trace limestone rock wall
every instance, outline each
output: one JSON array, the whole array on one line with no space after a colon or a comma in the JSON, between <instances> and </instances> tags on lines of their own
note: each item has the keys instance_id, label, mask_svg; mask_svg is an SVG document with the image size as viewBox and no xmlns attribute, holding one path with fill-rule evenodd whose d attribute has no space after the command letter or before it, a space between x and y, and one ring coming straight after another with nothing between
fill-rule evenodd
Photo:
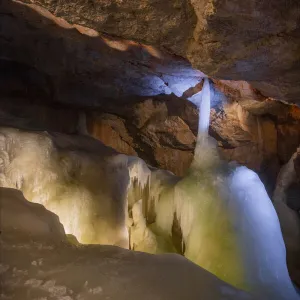
<instances>
[{"instance_id":1,"label":"limestone rock wall","mask_svg":"<svg viewBox=\"0 0 300 300\"><path fill-rule=\"evenodd\" d=\"M25 5L20 2L3 0L0 5L1 18L0 45L1 90L3 95L15 97L26 97L31 101L54 103L55 102L83 107L105 107L109 101L118 102L121 106L123 98L135 96L151 96L174 93L181 96L184 91L197 84L205 74L192 68L190 63L184 58L171 54L156 47L140 43L135 41L108 35L77 24L70 24L64 19L56 17L44 8L34 5ZM70 7L74 7L75 3L71 3Z\"/></svg>"},{"instance_id":2,"label":"limestone rock wall","mask_svg":"<svg viewBox=\"0 0 300 300\"><path fill-rule=\"evenodd\" d=\"M87 129L90 134L123 153L139 156L151 165L170 170L178 175L183 175L188 167L192 158L197 127L197 112L194 106L185 100L201 90L203 73L194 69L184 57L188 57L196 67L212 76L223 80L213 79L216 92L215 103L211 115L212 122L210 132L219 142L220 149L226 159L235 160L261 173L263 180L272 189L281 165L287 162L300 142L299 109L268 98L270 96L284 100L293 100L297 98L298 77L297 59L298 41L297 28L298 4L294 1L289 2L289 8L281 1L272 6L266 1L244 4L233 1L138 1L124 2L100 1L96 3L65 1L30 1L4 1L0 3L1 15L0 64L1 106L5 114L1 117L3 124L13 126L16 116L23 127L70 133L80 133L78 123L82 112L86 115ZM223 79L248 79L252 86L248 82ZM185 99L177 98L172 93Z\"/></svg>"},{"instance_id":3,"label":"limestone rock wall","mask_svg":"<svg viewBox=\"0 0 300 300\"><path fill-rule=\"evenodd\" d=\"M40 103L31 103L26 100L4 97L0 104L0 123L5 126L14 126L26 129L48 130L65 133L81 134L80 125L83 114L87 133L121 153L140 157L150 165L171 171L177 175L184 175L192 160L198 123L198 113L196 107L190 102L183 98L179 98L174 95L163 95L154 97L134 97L122 101L122 105L109 101L105 108L80 108L60 105L52 106ZM230 82L215 82L214 87L213 106L211 110L211 119L210 134L218 141L219 149L224 158L229 161L234 160L258 172L266 185L271 195L274 189L277 175L281 166L287 162L298 147L300 138L300 113L299 108L281 103L264 97L250 89L249 85L244 83L245 92L238 83Z\"/></svg>"},{"instance_id":4,"label":"limestone rock wall","mask_svg":"<svg viewBox=\"0 0 300 300\"><path fill-rule=\"evenodd\" d=\"M285 1L279 0L275 3L267 0L236 1L206 0L183 0L151 1L147 0L123 1L99 1L95 2L81 1L75 3L70 0L54 1L43 1L30 1L47 9L57 16L67 20L73 24L79 24L103 32L128 39L132 39L165 48L173 53L188 58L196 68L215 78L250 81L267 96L283 100L299 103L300 92L299 87L299 60L300 46L299 23L300 9L298 0ZM23 0L22 3L29 1Z\"/></svg>"}]
</instances>

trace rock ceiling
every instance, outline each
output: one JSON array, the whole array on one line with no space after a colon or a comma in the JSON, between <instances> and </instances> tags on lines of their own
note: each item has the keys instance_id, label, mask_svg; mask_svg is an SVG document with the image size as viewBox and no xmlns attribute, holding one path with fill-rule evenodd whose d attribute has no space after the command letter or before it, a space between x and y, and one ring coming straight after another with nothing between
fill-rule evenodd
<instances>
[{"instance_id":1,"label":"rock ceiling","mask_svg":"<svg viewBox=\"0 0 300 300\"><path fill-rule=\"evenodd\" d=\"M193 66L211 77L230 80L245 80L250 82L266 96L290 102L299 102L300 88L300 5L298 0L258 1L181 0L173 1L147 0L117 1L108 0L92 1L50 0L30 1L24 0L20 2L4 0L1 6L2 14L1 41L10 52L15 45L8 35L7 27L9 22L14 22L14 30L26 29L25 24L32 18L45 19L39 22L39 28L33 35L24 33L24 37L37 39L39 30L47 30L48 50L44 49L41 41L31 44L47 57L45 64L49 61L49 53L56 57L62 68L76 55L87 60L85 64L99 66L99 55L95 49L101 48L102 64L102 72L106 68L113 68L117 72L118 67L117 58L112 62L115 48L137 50L140 42L151 45L188 59ZM149 61L153 56L157 58L159 52L148 46L142 48L140 54L145 57L139 61L149 71ZM164 83L170 85L169 79L144 77L146 81L152 82L160 92L169 92ZM141 89L148 92L154 88L138 82L134 88L130 82L117 83L125 88L125 92ZM174 76L174 69L190 69L185 63L172 62L165 72ZM105 38L95 38L98 32L133 41L111 41L105 42ZM59 29L49 25L49 13L41 8L46 9L59 18L54 23L60 23ZM136 62L131 53L123 53L123 59L133 66ZM74 26L80 31L85 31L84 37L76 37L75 31L66 21L80 26ZM128 74L123 75L137 78L142 74L133 70ZM74 69L67 68L73 75L83 70L74 65ZM67 59L63 52L64 47L68 47L70 58ZM88 67L92 77L101 75ZM154 72L161 73L161 66L156 66ZM86 53L82 47L82 39L88 49ZM113 49L102 49L109 44L114 45ZM28 2L30 6L25 7L21 4ZM188 70L185 75L194 76ZM29 32L34 29L29 24ZM25 47L23 55L28 55ZM9 55L1 53L2 58ZM70 86L74 87L70 78ZM101 89L105 90L105 83ZM38 4L38 8L32 4ZM107 54L110 58L107 62ZM92 90L91 86L86 88Z\"/></svg>"},{"instance_id":2,"label":"rock ceiling","mask_svg":"<svg viewBox=\"0 0 300 300\"><path fill-rule=\"evenodd\" d=\"M273 183L281 163L287 162L300 143L300 111L295 107L289 107L267 97L274 97L283 101L298 102L300 91L300 66L299 7L298 1L276 1L276 5L265 1L241 3L237 1L157 1L150 0L128 1L18 1L2 0L0 7L0 66L1 108L6 116L1 116L1 122L7 125L20 124L24 126L70 133L77 132L78 119L82 108L86 113L88 132L105 143L123 153L140 156L152 165L173 171L179 175L184 174L192 159L197 131L197 111L192 104L178 97L188 98L200 90L203 74L198 69L213 77L217 107L212 110L211 134L217 139L223 154L228 160L235 160L258 171L264 170ZM227 106L221 103L224 95L231 104ZM251 84L244 81L231 80L248 80Z\"/></svg>"},{"instance_id":3,"label":"rock ceiling","mask_svg":"<svg viewBox=\"0 0 300 300\"><path fill-rule=\"evenodd\" d=\"M94 1L47 0L17 1L3 0L1 6L1 58L15 61L35 67L46 76L51 76L56 92L64 94L64 88L74 90L72 97L68 92L69 101L76 102L82 93L88 94L91 102L96 102L94 94L101 90L103 97L118 97L122 95L151 95L174 92L179 95L191 85L196 85L202 74L192 69L188 62L179 57L186 57L195 68L214 78L249 81L266 96L289 102L299 102L300 88L300 5L298 0L260 1L239 1L195 0L191 1L181 0L155 1L151 0L115 1L108 0ZM98 82L91 84L88 78ZM117 88L111 89L112 82ZM79 90L78 82L82 83ZM104 34L117 37L113 38Z\"/></svg>"}]
</instances>

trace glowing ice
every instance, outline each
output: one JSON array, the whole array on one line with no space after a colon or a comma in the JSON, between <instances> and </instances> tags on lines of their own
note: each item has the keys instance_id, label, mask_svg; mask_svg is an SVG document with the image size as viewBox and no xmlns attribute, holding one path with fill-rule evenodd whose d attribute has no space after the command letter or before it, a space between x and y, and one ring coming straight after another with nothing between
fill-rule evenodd
<instances>
[{"instance_id":1,"label":"glowing ice","mask_svg":"<svg viewBox=\"0 0 300 300\"><path fill-rule=\"evenodd\" d=\"M289 277L286 262L286 253L278 218L273 205L269 198L265 189L257 174L245 167L238 167L230 177L229 187L232 200L230 204L230 208L233 213L235 227L238 229L236 233L238 237L246 273L246 278L251 290L267 299L299 299Z\"/></svg>"},{"instance_id":2,"label":"glowing ice","mask_svg":"<svg viewBox=\"0 0 300 300\"><path fill-rule=\"evenodd\" d=\"M185 256L216 275L220 278L236 286L250 291L263 299L299 299L289 277L286 264L285 248L277 215L262 183L256 173L244 167L235 167L223 162L218 155L216 145L208 135L210 91L209 82L206 78L202 92L192 98L193 102L199 107L199 130L194 159L187 176L177 183L171 191L161 196L156 209L157 216L156 221L158 227L171 235L172 225L176 217L179 222L185 246Z\"/></svg>"},{"instance_id":3,"label":"glowing ice","mask_svg":"<svg viewBox=\"0 0 300 300\"><path fill-rule=\"evenodd\" d=\"M259 296L263 296L267 299L299 299L289 277L286 264L285 248L279 223L274 207L266 192L264 187L257 174L245 167L232 168L220 160L215 145L207 135L209 123L210 99L209 82L206 78L202 92L202 99L199 105L199 132L194 161L191 166L189 175L175 186L175 209L180 222L183 235L186 245L185 256L189 258L231 284L250 290Z\"/></svg>"},{"instance_id":4,"label":"glowing ice","mask_svg":"<svg viewBox=\"0 0 300 300\"><path fill-rule=\"evenodd\" d=\"M0 171L0 185L21 189L29 200L43 204L58 215L67 232L75 235L80 242L89 243L114 244L127 247L129 242L126 221L130 232L130 243L132 248L153 253L166 252L178 252L232 285L249 290L262 299L283 300L299 299L288 275L285 259L285 248L277 216L272 204L257 174L247 168L230 166L220 159L215 142L208 135L210 104L211 98L209 80L205 79L203 91L190 99L200 108L199 129L194 159L187 176L180 180L168 172L149 168L141 159L113 153L102 153L103 149L89 150L90 146L87 139L76 142L76 138L64 136L51 136L46 133L28 133L12 129L3 129L0 137L2 165Z\"/></svg>"},{"instance_id":5,"label":"glowing ice","mask_svg":"<svg viewBox=\"0 0 300 300\"><path fill-rule=\"evenodd\" d=\"M207 77L204 81L204 83L202 91L202 99L199 105L199 122L198 135L202 135L200 134L206 135L208 134L210 115L210 107L211 95L209 83Z\"/></svg>"},{"instance_id":6,"label":"glowing ice","mask_svg":"<svg viewBox=\"0 0 300 300\"><path fill-rule=\"evenodd\" d=\"M65 229L66 233L75 235L79 242L83 243L104 244L114 244L124 247L128 247L128 236L124 211L126 210L126 193L129 182L126 156L113 154L104 147L96 148L89 138L54 134L54 136L45 132L27 132L10 128L0 128L1 143L0 157L6 157L0 169L1 181L2 186L20 189L30 201L42 204L49 210L57 214Z\"/></svg>"}]
</instances>

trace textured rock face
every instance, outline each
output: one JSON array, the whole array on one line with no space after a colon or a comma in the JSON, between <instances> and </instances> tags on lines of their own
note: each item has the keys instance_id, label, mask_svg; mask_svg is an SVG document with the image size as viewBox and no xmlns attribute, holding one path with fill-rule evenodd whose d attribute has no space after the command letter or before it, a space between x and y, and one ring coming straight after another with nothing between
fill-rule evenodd
<instances>
[{"instance_id":1,"label":"textured rock face","mask_svg":"<svg viewBox=\"0 0 300 300\"><path fill-rule=\"evenodd\" d=\"M299 85L300 72L299 63L300 44L299 25L300 8L297 0L286 1L281 0L274 3L267 0L257 1L233 1L204 0L152 1L147 0L139 1L103 1L91 2L85 1L75 2L66 0L58 2L54 1L30 1L43 6L56 15L76 24L82 25L117 36L142 41L164 47L175 53L186 57L192 62L193 66L211 76L224 79L251 81L265 95L288 101L297 102L300 94Z\"/></svg>"},{"instance_id":2,"label":"textured rock face","mask_svg":"<svg viewBox=\"0 0 300 300\"><path fill-rule=\"evenodd\" d=\"M294 164L295 172L296 172L298 181L300 182L300 152L294 160Z\"/></svg>"},{"instance_id":3,"label":"textured rock face","mask_svg":"<svg viewBox=\"0 0 300 300\"><path fill-rule=\"evenodd\" d=\"M78 133L79 107L87 113L88 130L92 135L125 154L138 155L151 165L167 169L182 176L191 162L197 128L197 113L194 106L174 96L155 97L160 94L174 93L178 96L190 97L201 88L202 73L194 70L186 60L169 54L154 47L105 35L91 28L128 38L146 41L162 46L182 55L186 53L192 36L188 34L196 25L197 19L193 14L192 4L197 12L198 24L195 31L203 33L200 43L204 48L203 52L197 54L197 59L205 61L204 69L209 68L209 73L216 74L214 68L225 72L231 65L226 63L231 39L237 36L234 30L224 43L218 41L235 23L230 20L235 17L242 25L249 24L256 18L260 19L265 11L264 2L256 6L235 3L212 1L208 3L176 1L147 1L126 3L122 1L115 3L109 1L93 3L93 10L88 2L49 1L41 3L58 17L39 6L27 5L14 1L2 1L1 6L1 57L0 66L2 107L12 115L22 119L23 125L27 128L45 129L68 133ZM237 82L225 80L213 80L218 94L212 113L211 133L219 142L220 148L227 160L235 160L265 174L269 181L274 183L280 164L286 163L300 142L299 115L283 104L266 98L246 82ZM248 73L262 81L269 77L260 75L264 68L263 62L259 69ZM231 54L242 48L245 43L242 37L245 27L239 29L239 43ZM29 101L32 108L22 113L20 108L24 100ZM5 114L2 124L11 126L16 121ZM282 19L278 17L272 26L283 29ZM206 31L217 38L213 43L208 43ZM217 51L226 51L214 59L216 45L221 44ZM256 38L257 31L255 25L249 32ZM222 78L240 78L229 73ZM226 95L229 105L219 100ZM294 48L290 48L281 59L287 57ZM272 67L281 68L286 61L282 59L282 63ZM59 102L56 108L45 108ZM158 23L163 29L158 36ZM241 21L241 12L245 13L245 20ZM222 59L222 69L220 67L217 59ZM289 20L293 29L293 17ZM176 30L178 40L173 39ZM246 18L253 10L258 11ZM276 18L271 12L269 18ZM272 69L271 75L278 73ZM273 12L279 8L274 5ZM235 14L229 15L231 9ZM61 103L69 105L64 108ZM17 103L10 103L12 99Z\"/></svg>"},{"instance_id":4,"label":"textured rock face","mask_svg":"<svg viewBox=\"0 0 300 300\"><path fill-rule=\"evenodd\" d=\"M295 150L300 144L300 123L298 122L295 124L289 124L291 125L283 124L278 126L278 138L283 142L279 144L279 149L280 157L282 161L287 161L292 155Z\"/></svg>"},{"instance_id":5,"label":"textured rock face","mask_svg":"<svg viewBox=\"0 0 300 300\"><path fill-rule=\"evenodd\" d=\"M174 93L181 97L183 92L200 82L204 74L193 69L189 63L182 58L165 53L151 46L144 45L130 40L123 40L119 38L113 38L82 26L69 24L63 19L54 17L51 13L40 7L32 5L28 6L15 1L3 1L1 5L1 45L0 49L1 85L2 95L17 97L25 96L32 101L53 102L67 103L80 106L106 106L107 102L112 100L121 102L123 98L133 96L151 96Z\"/></svg>"},{"instance_id":6,"label":"textured rock face","mask_svg":"<svg viewBox=\"0 0 300 300\"><path fill-rule=\"evenodd\" d=\"M281 225L287 250L287 261L290 273L294 281L299 285L300 283L300 221L299 217L300 205L300 186L298 170L299 154L299 147L298 150L294 153L290 159L281 169L278 176L273 197L274 201L274 204L281 222Z\"/></svg>"},{"instance_id":7,"label":"textured rock face","mask_svg":"<svg viewBox=\"0 0 300 300\"><path fill-rule=\"evenodd\" d=\"M123 153L130 155L137 155L153 166L169 170L178 175L183 175L189 166L193 156L193 152L195 145L195 138L198 116L196 108L190 103L184 99L180 99L174 96L162 96L160 97L139 99L136 103L132 100L121 107L115 107L111 106L110 110L111 114L102 114L96 111L87 114L87 118L88 130L91 135L103 141L106 145L110 146Z\"/></svg>"},{"instance_id":8,"label":"textured rock face","mask_svg":"<svg viewBox=\"0 0 300 300\"><path fill-rule=\"evenodd\" d=\"M167 1L152 0L132 1L120 1L102 0L95 2L82 1L74 3L72 0L66 0L58 2L54 0L49 1L22 1L20 2L35 3L46 8L54 14L68 21L73 24L78 24L89 27L101 32L105 32L114 36L124 37L126 39L132 39L162 46L167 48L178 54L184 54L184 50L187 46L197 20L193 7L190 2L185 0Z\"/></svg>"},{"instance_id":9,"label":"textured rock face","mask_svg":"<svg viewBox=\"0 0 300 300\"><path fill-rule=\"evenodd\" d=\"M62 241L66 240L64 229L57 216L44 208L42 205L31 203L25 199L22 193L18 190L0 187L1 216L1 230L5 232L13 231L18 234L41 239L42 240ZM2 259L0 263L5 263Z\"/></svg>"},{"instance_id":10,"label":"textured rock face","mask_svg":"<svg viewBox=\"0 0 300 300\"><path fill-rule=\"evenodd\" d=\"M266 95L284 100L299 101L299 61L300 45L299 24L300 8L297 0L287 2L283 0L272 2L267 0L259 1L200 1L194 0L193 4L198 18L197 26L194 32L194 40L190 43L187 55L195 67L199 68L208 74L217 78L250 81Z\"/></svg>"},{"instance_id":11,"label":"textured rock face","mask_svg":"<svg viewBox=\"0 0 300 300\"><path fill-rule=\"evenodd\" d=\"M218 105L212 110L211 135L218 140L224 155L228 160L235 160L257 171L260 175L271 195L272 194L277 175L281 165L287 163L292 155L296 150L299 144L300 132L300 111L298 107L287 105L263 96L246 82L241 82L218 80L214 80L215 86L215 100L227 98L222 108Z\"/></svg>"},{"instance_id":12,"label":"textured rock face","mask_svg":"<svg viewBox=\"0 0 300 300\"><path fill-rule=\"evenodd\" d=\"M5 126L15 126L26 129L48 130L66 133L88 133L105 144L124 154L138 156L145 160L149 165L169 170L178 175L184 175L191 162L195 145L198 123L198 113L196 107L188 101L173 95L154 97L134 97L123 101L121 106L118 102L108 101L105 108L85 108L65 107L58 105L54 107L47 105L28 103L27 99L14 99L6 96L0 104L0 123ZM220 150L226 160L230 161L234 160L259 172L271 195L281 165L288 161L299 145L300 132L299 128L300 120L300 112L299 108L282 104L265 98L249 89L249 85L244 84L244 90L234 82L215 82L213 105L211 112L211 120L210 133L218 142ZM80 130L80 115L85 116L84 122L87 130Z\"/></svg>"}]
</instances>

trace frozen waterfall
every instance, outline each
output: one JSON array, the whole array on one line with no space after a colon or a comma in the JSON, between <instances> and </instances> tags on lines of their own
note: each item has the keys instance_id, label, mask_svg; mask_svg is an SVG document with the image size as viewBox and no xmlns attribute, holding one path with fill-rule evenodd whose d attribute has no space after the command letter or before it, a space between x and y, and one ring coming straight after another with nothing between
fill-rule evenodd
<instances>
[{"instance_id":1,"label":"frozen waterfall","mask_svg":"<svg viewBox=\"0 0 300 300\"><path fill-rule=\"evenodd\" d=\"M199 132L194 161L191 167L190 174L175 187L175 203L177 215L180 215L182 228L186 246L185 256L189 258L231 284L238 286L266 299L300 299L293 286L288 273L286 262L286 253L279 222L276 212L263 184L256 173L245 167L231 167L219 159L216 146L207 135L209 123L211 93L208 79L205 80L201 95L201 101L195 101L199 108ZM188 210L185 206L189 206Z\"/></svg>"},{"instance_id":2,"label":"frozen waterfall","mask_svg":"<svg viewBox=\"0 0 300 300\"><path fill-rule=\"evenodd\" d=\"M88 137L72 136L7 128L0 128L0 186L20 189L30 201L42 204L49 210L57 214L67 233L74 234L80 243L117 245L135 250L153 253L177 252L181 254L225 281L237 287L251 292L260 299L285 300L295 300L299 298L290 280L286 264L285 248L277 215L261 181L256 173L244 167L235 166L227 163L220 158L215 141L208 135L210 108L213 93L208 79L205 79L202 91L189 99L199 107L199 129L194 158L187 175L183 178L179 178L169 172L150 167L141 159L120 154Z\"/></svg>"},{"instance_id":3,"label":"frozen waterfall","mask_svg":"<svg viewBox=\"0 0 300 300\"><path fill-rule=\"evenodd\" d=\"M207 78L204 81L203 88L201 93L202 95L201 100L199 104L199 118L198 135L208 135L210 116L210 115L211 95L209 81Z\"/></svg>"},{"instance_id":4,"label":"frozen waterfall","mask_svg":"<svg viewBox=\"0 0 300 300\"><path fill-rule=\"evenodd\" d=\"M286 262L286 252L279 222L276 212L263 184L256 173L245 167L237 167L229 178L229 187L231 196L230 209L233 213L234 218L233 220L242 254L244 267L246 271L245 275L251 291L263 296L267 299L300 299L293 286L288 273Z\"/></svg>"}]
</instances>

